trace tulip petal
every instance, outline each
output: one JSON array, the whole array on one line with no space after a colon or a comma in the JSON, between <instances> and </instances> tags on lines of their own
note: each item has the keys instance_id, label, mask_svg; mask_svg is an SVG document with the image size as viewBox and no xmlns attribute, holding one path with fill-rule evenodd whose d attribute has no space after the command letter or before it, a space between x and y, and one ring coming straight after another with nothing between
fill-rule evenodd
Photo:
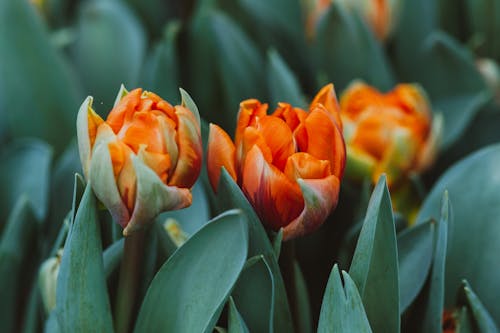
<instances>
[{"instance_id":1,"label":"tulip petal","mask_svg":"<svg viewBox=\"0 0 500 333\"><path fill-rule=\"evenodd\" d=\"M427 140L422 147L419 153L416 168L416 172L421 172L429 168L434 161L438 150L442 134L444 120L443 115L440 113L434 116L432 122L432 128Z\"/></svg>"},{"instance_id":2,"label":"tulip petal","mask_svg":"<svg viewBox=\"0 0 500 333\"><path fill-rule=\"evenodd\" d=\"M330 114L323 109L319 104L309 115L304 122L304 126L307 133L307 148L306 152L321 160L326 160L330 161L331 171L335 175L340 179L342 177L345 165L346 152L344 140L341 132L332 119Z\"/></svg>"},{"instance_id":3,"label":"tulip petal","mask_svg":"<svg viewBox=\"0 0 500 333\"><path fill-rule=\"evenodd\" d=\"M293 108L290 104L281 102L282 103L278 103L278 107L273 114L273 116L278 117L285 121L289 128L293 131L300 125L307 116L307 112L299 108Z\"/></svg>"},{"instance_id":4,"label":"tulip petal","mask_svg":"<svg viewBox=\"0 0 500 333\"><path fill-rule=\"evenodd\" d=\"M177 133L173 124L164 117L158 117L159 125L159 129L163 136L163 140L165 147L166 151L169 155L171 164L169 171L170 172L175 169L178 160L178 156L179 152L176 140Z\"/></svg>"},{"instance_id":5,"label":"tulip petal","mask_svg":"<svg viewBox=\"0 0 500 333\"><path fill-rule=\"evenodd\" d=\"M176 167L168 182L169 186L170 185L186 188L191 188L195 182L200 172L202 163L202 146L200 129L195 116L189 109L181 106L175 106L176 113L178 120L178 127L177 131L178 137L178 145L179 153Z\"/></svg>"},{"instance_id":6,"label":"tulip petal","mask_svg":"<svg viewBox=\"0 0 500 333\"><path fill-rule=\"evenodd\" d=\"M272 164L282 171L284 170L288 157L295 152L295 146L291 129L288 126L282 119L272 116L265 116L257 119L257 127L263 138L270 150L272 155Z\"/></svg>"},{"instance_id":7,"label":"tulip petal","mask_svg":"<svg viewBox=\"0 0 500 333\"><path fill-rule=\"evenodd\" d=\"M242 188L263 223L274 230L277 230L286 225L300 214L304 206L301 192L297 184L290 182L285 175L274 166L268 163L258 146L254 146L247 154L243 169L242 182Z\"/></svg>"},{"instance_id":8,"label":"tulip petal","mask_svg":"<svg viewBox=\"0 0 500 333\"><path fill-rule=\"evenodd\" d=\"M181 188L174 186L168 186L164 184L155 172L151 169L138 157L132 154L131 157L137 180L137 189L136 200L133 213L128 224L126 226L123 233L126 236L148 224L159 214L164 211L179 209L184 208L192 204L192 196L190 190L186 188Z\"/></svg>"},{"instance_id":9,"label":"tulip petal","mask_svg":"<svg viewBox=\"0 0 500 333\"><path fill-rule=\"evenodd\" d=\"M292 181L296 181L301 178L308 179L321 179L331 175L330 162L327 160L320 160L309 154L300 152L292 155L288 158L285 169L285 175Z\"/></svg>"},{"instance_id":10,"label":"tulip petal","mask_svg":"<svg viewBox=\"0 0 500 333\"><path fill-rule=\"evenodd\" d=\"M316 108L317 104L321 104L333 117L336 124L341 131L343 127L340 115L340 107L337 99L335 94L334 85L330 83L322 88L317 94L313 100L310 105L310 110L314 110Z\"/></svg>"},{"instance_id":11,"label":"tulip petal","mask_svg":"<svg viewBox=\"0 0 500 333\"><path fill-rule=\"evenodd\" d=\"M122 83L120 86L119 92L118 92L114 102L113 107L114 107L120 102L122 98L128 94L129 92Z\"/></svg>"},{"instance_id":12,"label":"tulip petal","mask_svg":"<svg viewBox=\"0 0 500 333\"><path fill-rule=\"evenodd\" d=\"M179 88L181 96L181 105L185 107L191 111L195 117L197 121L198 126L200 126L201 122L198 108L197 106L191 97L184 89L180 88Z\"/></svg>"},{"instance_id":13,"label":"tulip petal","mask_svg":"<svg viewBox=\"0 0 500 333\"><path fill-rule=\"evenodd\" d=\"M114 133L118 133L126 120L131 119L139 104L141 100L142 89L138 88L138 89L133 90L127 94L125 94L113 108L110 112L106 120L110 127L113 129Z\"/></svg>"},{"instance_id":14,"label":"tulip petal","mask_svg":"<svg viewBox=\"0 0 500 333\"><path fill-rule=\"evenodd\" d=\"M283 228L283 240L287 240L310 233L316 229L322 224L337 205L340 186L339 179L334 175L321 179L299 179L298 183L301 189L304 200L304 208L300 215L290 223Z\"/></svg>"},{"instance_id":15,"label":"tulip petal","mask_svg":"<svg viewBox=\"0 0 500 333\"><path fill-rule=\"evenodd\" d=\"M125 227L130 217L129 212L123 201L119 192L113 171L113 166L109 150L107 144L100 144L95 147L90 164L89 175L89 181L97 197L109 210L114 220L123 227Z\"/></svg>"},{"instance_id":16,"label":"tulip petal","mask_svg":"<svg viewBox=\"0 0 500 333\"><path fill-rule=\"evenodd\" d=\"M221 167L224 167L236 183L237 180L235 147L228 134L221 128L217 125L211 123L209 126L209 131L207 155L207 167L210 183L215 193L217 189L220 177Z\"/></svg>"},{"instance_id":17,"label":"tulip petal","mask_svg":"<svg viewBox=\"0 0 500 333\"><path fill-rule=\"evenodd\" d=\"M249 99L240 103L240 107L238 115L237 122L235 137L235 146L238 147L243 137L243 133L248 126L254 126L256 117L264 117L267 113L268 104L261 104L259 100L253 99Z\"/></svg>"},{"instance_id":18,"label":"tulip petal","mask_svg":"<svg viewBox=\"0 0 500 333\"><path fill-rule=\"evenodd\" d=\"M88 178L92 148L93 148L97 134L97 130L100 124L104 122L102 118L92 110L92 106L93 98L89 95L82 104L78 112L77 119L77 137L79 153L83 171L86 178Z\"/></svg>"}]
</instances>

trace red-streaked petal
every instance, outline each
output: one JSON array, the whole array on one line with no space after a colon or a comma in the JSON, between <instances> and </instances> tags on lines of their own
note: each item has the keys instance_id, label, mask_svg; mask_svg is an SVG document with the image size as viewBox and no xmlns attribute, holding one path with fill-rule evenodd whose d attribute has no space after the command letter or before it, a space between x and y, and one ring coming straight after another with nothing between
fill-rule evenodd
<instances>
[{"instance_id":1,"label":"red-streaked petal","mask_svg":"<svg viewBox=\"0 0 500 333\"><path fill-rule=\"evenodd\" d=\"M304 122L304 126L307 133L307 148L306 152L321 160L326 160L330 161L331 171L335 175L340 179L342 177L345 165L346 153L344 140L341 132L335 124L330 115L321 105L318 105L309 115Z\"/></svg>"},{"instance_id":2,"label":"red-streaked petal","mask_svg":"<svg viewBox=\"0 0 500 333\"><path fill-rule=\"evenodd\" d=\"M229 135L221 128L217 125L211 123L209 126L209 132L207 154L207 169L210 182L213 189L216 193L220 177L221 167L224 167L236 183L237 180L235 147Z\"/></svg>"},{"instance_id":3,"label":"red-streaked petal","mask_svg":"<svg viewBox=\"0 0 500 333\"><path fill-rule=\"evenodd\" d=\"M162 181L163 183L167 182L169 171L171 167L171 162L170 157L168 154L152 152L146 150L145 146L143 146L139 149L138 156L144 163L146 165L154 171Z\"/></svg>"},{"instance_id":4,"label":"red-streaked petal","mask_svg":"<svg viewBox=\"0 0 500 333\"><path fill-rule=\"evenodd\" d=\"M289 128L293 131L300 125L307 116L307 112L299 108L293 108L289 103L278 103L278 107L272 115L280 118L285 121Z\"/></svg>"},{"instance_id":5,"label":"red-streaked petal","mask_svg":"<svg viewBox=\"0 0 500 333\"><path fill-rule=\"evenodd\" d=\"M257 119L257 128L261 134L270 150L272 155L272 164L282 171L284 170L288 157L295 152L295 147L292 132L285 122L280 118L272 116L265 116Z\"/></svg>"},{"instance_id":6,"label":"red-streaked petal","mask_svg":"<svg viewBox=\"0 0 500 333\"><path fill-rule=\"evenodd\" d=\"M238 146L242 138L244 130L249 126L253 126L255 123L255 118L265 116L267 112L268 104L261 104L259 100L253 99L249 99L240 103L240 109L238 114L236 130L235 137L235 146Z\"/></svg>"},{"instance_id":7,"label":"red-streaked petal","mask_svg":"<svg viewBox=\"0 0 500 333\"><path fill-rule=\"evenodd\" d=\"M130 147L137 154L141 145L147 145L147 149L152 152L163 153L165 152L163 134L160 130L160 125L157 116L150 112L136 112L133 116L133 120L127 123L128 126L123 126L118 135L119 139Z\"/></svg>"},{"instance_id":8,"label":"red-streaked petal","mask_svg":"<svg viewBox=\"0 0 500 333\"><path fill-rule=\"evenodd\" d=\"M304 208L300 215L290 223L283 228L283 240L289 240L307 234L317 229L322 224L337 205L340 186L339 179L334 175L321 179L301 179L298 181L304 198Z\"/></svg>"},{"instance_id":9,"label":"red-streaked petal","mask_svg":"<svg viewBox=\"0 0 500 333\"><path fill-rule=\"evenodd\" d=\"M302 210L304 205L301 192L297 184L290 182L285 175L272 165L266 161L260 149L255 145L247 154L243 169L242 184L242 189L253 206L263 223L274 230L277 230L296 218Z\"/></svg>"},{"instance_id":10,"label":"red-streaked petal","mask_svg":"<svg viewBox=\"0 0 500 333\"><path fill-rule=\"evenodd\" d=\"M245 128L240 146L237 146L237 161L238 163L237 168L242 169L245 162L247 153L255 146L259 147L265 159L268 163L272 163L273 158L271 150L268 146L261 132L256 128L252 127Z\"/></svg>"},{"instance_id":11,"label":"red-streaked petal","mask_svg":"<svg viewBox=\"0 0 500 333\"><path fill-rule=\"evenodd\" d=\"M193 113L187 108L180 106L175 106L176 113L178 120L178 127L177 131L178 137L178 148L179 152L178 159L175 170L169 179L168 184L169 185L186 188L191 188L194 184L200 172L202 163L202 146L200 129L198 125L198 122Z\"/></svg>"},{"instance_id":12,"label":"red-streaked petal","mask_svg":"<svg viewBox=\"0 0 500 333\"><path fill-rule=\"evenodd\" d=\"M292 181L296 181L300 178L309 179L319 179L324 178L331 175L330 164L329 160L320 160L311 155L307 153L296 153L288 158L285 169L285 175Z\"/></svg>"},{"instance_id":13,"label":"red-streaked petal","mask_svg":"<svg viewBox=\"0 0 500 333\"><path fill-rule=\"evenodd\" d=\"M335 122L341 131L343 127L342 122L340 116L340 107L337 99L335 94L334 85L330 83L322 88L317 94L313 100L310 105L310 111L314 110L318 104L323 105L326 110L333 116Z\"/></svg>"}]
</instances>

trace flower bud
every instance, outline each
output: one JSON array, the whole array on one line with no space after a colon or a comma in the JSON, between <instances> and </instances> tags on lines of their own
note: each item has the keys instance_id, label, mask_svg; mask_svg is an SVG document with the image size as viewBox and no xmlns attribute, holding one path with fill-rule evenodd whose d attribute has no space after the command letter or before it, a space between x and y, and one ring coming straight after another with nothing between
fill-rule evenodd
<instances>
[{"instance_id":1,"label":"flower bud","mask_svg":"<svg viewBox=\"0 0 500 333\"><path fill-rule=\"evenodd\" d=\"M61 262L62 254L63 250L62 249L58 251L57 256L49 258L43 262L41 266L39 271L38 282L40 290L42 300L47 314L51 312L55 308L56 302L56 297L57 279Z\"/></svg>"},{"instance_id":2,"label":"flower bud","mask_svg":"<svg viewBox=\"0 0 500 333\"><path fill-rule=\"evenodd\" d=\"M241 101L234 143L225 131L216 125L210 124L209 143L207 157L208 174L212 186L216 191L223 166L241 188L265 226L275 230L283 228L285 239L290 239L311 232L320 226L336 206L345 163L345 151L338 105L332 84L324 87L310 104L309 112L281 102L272 115L267 115L268 105L253 99Z\"/></svg>"},{"instance_id":3,"label":"flower bud","mask_svg":"<svg viewBox=\"0 0 500 333\"><path fill-rule=\"evenodd\" d=\"M128 92L122 87L118 95L114 106L105 121L92 109L92 97L88 97L81 106L77 119L78 146L83 169L86 178L90 183L97 197L108 209L116 222L123 226L125 236L149 223L161 212L187 207L192 203L191 189L197 178L201 169L202 151L199 115L190 97L183 90L183 104L173 106L153 93L138 89Z\"/></svg>"},{"instance_id":4,"label":"flower bud","mask_svg":"<svg viewBox=\"0 0 500 333\"><path fill-rule=\"evenodd\" d=\"M345 129L344 134L347 146L348 162L348 176L355 179L371 177L375 184L382 173L386 173L389 187L408 176L410 172L422 172L432 164L435 157L442 120L440 116L432 118L430 106L424 93L418 85L400 84L391 91L385 94L359 81L355 81L346 89L341 98L341 114Z\"/></svg>"}]
</instances>

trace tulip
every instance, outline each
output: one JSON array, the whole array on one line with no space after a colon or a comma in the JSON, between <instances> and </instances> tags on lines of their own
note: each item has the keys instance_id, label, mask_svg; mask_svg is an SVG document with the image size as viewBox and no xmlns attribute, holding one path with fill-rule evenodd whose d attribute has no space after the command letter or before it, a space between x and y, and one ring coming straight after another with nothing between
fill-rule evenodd
<instances>
[{"instance_id":1,"label":"tulip","mask_svg":"<svg viewBox=\"0 0 500 333\"><path fill-rule=\"evenodd\" d=\"M359 81L355 81L346 89L341 98L340 104L348 157L348 173L351 178L363 178L369 175L375 183L382 173L386 173L388 185L393 186L412 172L417 173L424 171L431 165L435 157L441 124L441 117L437 116L432 119L430 106L424 93L419 86L410 84L399 84L391 91L385 94Z\"/></svg>"},{"instance_id":2,"label":"tulip","mask_svg":"<svg viewBox=\"0 0 500 333\"><path fill-rule=\"evenodd\" d=\"M340 183L345 163L345 150L338 104L332 83L320 91L311 103L308 112L285 103L280 103L272 115L267 115L268 104L262 104L256 99L244 100L240 105L234 142L224 130L215 124L210 124L207 159L208 174L212 187L216 192L221 172L221 166L225 168L229 174L238 184L265 226L274 230L283 229L283 239L290 239L311 232L320 226L336 206L338 198Z\"/></svg>"},{"instance_id":3,"label":"tulip","mask_svg":"<svg viewBox=\"0 0 500 333\"><path fill-rule=\"evenodd\" d=\"M389 37L393 30L399 14L400 8L400 0L331 0L327 1L323 0L312 0L313 3L307 23L307 29L312 36L316 24L319 18L333 3L344 8L344 9L358 13L379 40L384 41Z\"/></svg>"},{"instance_id":4,"label":"tulip","mask_svg":"<svg viewBox=\"0 0 500 333\"><path fill-rule=\"evenodd\" d=\"M47 314L51 312L55 308L56 304L56 299L57 279L59 272L63 250L59 250L56 256L46 259L42 264L39 271L38 276L38 283L43 304Z\"/></svg>"},{"instance_id":5,"label":"tulip","mask_svg":"<svg viewBox=\"0 0 500 333\"><path fill-rule=\"evenodd\" d=\"M149 223L160 213L164 211L184 208L190 205L192 201L191 188L195 182L201 169L202 151L199 116L196 107L187 93L181 90L183 101L182 105L173 106L153 93L137 89L127 92L122 86L113 108L105 121L92 110L92 97L88 97L82 105L77 117L77 131L79 152L84 174L91 185L97 197L108 209L116 222L124 228L125 236Z\"/></svg>"}]
</instances>

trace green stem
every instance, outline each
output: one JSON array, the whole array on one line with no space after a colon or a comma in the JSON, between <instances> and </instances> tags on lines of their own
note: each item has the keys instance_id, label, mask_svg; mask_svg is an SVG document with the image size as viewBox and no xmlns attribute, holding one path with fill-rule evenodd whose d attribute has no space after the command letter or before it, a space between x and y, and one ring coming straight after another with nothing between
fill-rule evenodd
<instances>
[{"instance_id":1,"label":"green stem","mask_svg":"<svg viewBox=\"0 0 500 333\"><path fill-rule=\"evenodd\" d=\"M295 256L295 240L291 240L283 242L279 262L284 281L289 303L290 308L295 329L296 332L298 327L298 315L297 297L295 285L296 285L294 270Z\"/></svg>"},{"instance_id":2,"label":"green stem","mask_svg":"<svg viewBox=\"0 0 500 333\"><path fill-rule=\"evenodd\" d=\"M135 232L131 235L125 237L124 250L120 273L115 310L115 331L118 333L126 333L131 332L134 324L137 299L139 277L142 270L142 265L144 250L144 245L145 231L141 230Z\"/></svg>"}]
</instances>

